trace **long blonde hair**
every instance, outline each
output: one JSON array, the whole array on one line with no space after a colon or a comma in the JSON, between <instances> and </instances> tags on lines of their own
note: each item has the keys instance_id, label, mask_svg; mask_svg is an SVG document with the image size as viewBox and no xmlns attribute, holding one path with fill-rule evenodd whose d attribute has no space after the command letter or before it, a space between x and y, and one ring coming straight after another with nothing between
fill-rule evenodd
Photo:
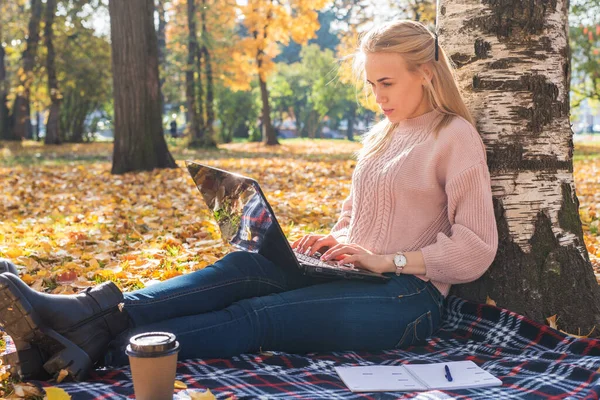
<instances>
[{"instance_id":1,"label":"long blonde hair","mask_svg":"<svg viewBox=\"0 0 600 400\"><path fill-rule=\"evenodd\" d=\"M366 55L372 53L399 53L405 61L409 72L416 73L421 65L428 64L433 74L431 81L426 78L425 94L431 107L442 113L443 117L439 118L433 127L433 131L436 138L442 128L449 124L455 116L461 116L475 127L475 123L460 94L454 75L454 66L447 56L443 49L439 47L438 61L435 61L435 36L421 23L409 20L397 20L373 28L365 33L360 39L360 44L354 55L353 70L354 75L357 80L365 79L365 63ZM357 155L360 160L383 152L389 143L390 135L399 124L384 119L372 127L362 138L363 147ZM370 89L365 86L366 92Z\"/></svg>"}]
</instances>

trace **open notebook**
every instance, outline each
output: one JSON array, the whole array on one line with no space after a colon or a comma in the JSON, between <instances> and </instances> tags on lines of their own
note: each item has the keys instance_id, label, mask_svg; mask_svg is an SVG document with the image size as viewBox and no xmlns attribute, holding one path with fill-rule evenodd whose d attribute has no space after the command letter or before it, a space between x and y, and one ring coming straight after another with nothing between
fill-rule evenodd
<instances>
[{"instance_id":1,"label":"open notebook","mask_svg":"<svg viewBox=\"0 0 600 400\"><path fill-rule=\"evenodd\" d=\"M353 392L394 391L421 391L433 389L446 390L498 386L502 386L502 381L481 368L471 361L457 361L453 362L426 364L410 364L394 366L362 366L334 367L337 373L348 388ZM453 381L448 381L445 372L445 365L449 368Z\"/></svg>"}]
</instances>

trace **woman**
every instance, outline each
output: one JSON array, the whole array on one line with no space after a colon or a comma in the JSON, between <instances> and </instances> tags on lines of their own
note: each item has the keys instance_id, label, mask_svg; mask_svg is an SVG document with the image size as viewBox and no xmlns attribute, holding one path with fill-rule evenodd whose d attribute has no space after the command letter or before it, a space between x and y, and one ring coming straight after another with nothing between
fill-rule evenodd
<instances>
[{"instance_id":1,"label":"woman","mask_svg":"<svg viewBox=\"0 0 600 400\"><path fill-rule=\"evenodd\" d=\"M234 252L203 270L180 276L138 291L122 294L113 283L108 282L73 297L36 293L9 271L0 275L0 322L16 341L23 373L34 376L44 369L52 374L65 367L75 379L82 379L94 364L119 365L128 363L123 348L132 334L147 331L167 331L175 333L181 345L180 358L233 356L242 353L270 350L293 352L390 349L421 343L439 327L443 301L452 284L470 282L481 276L492 263L497 249L497 234L485 148L460 95L445 51L438 49L435 37L420 23L401 20L372 29L362 37L355 59L355 70L370 87L386 118L366 135L353 176L350 195L343 203L340 218L328 235L308 235L291 244L297 250L312 253L321 250L325 259L335 260L392 277L384 284L348 280L325 281L306 276L293 268L283 268L254 253Z\"/></svg>"}]
</instances>

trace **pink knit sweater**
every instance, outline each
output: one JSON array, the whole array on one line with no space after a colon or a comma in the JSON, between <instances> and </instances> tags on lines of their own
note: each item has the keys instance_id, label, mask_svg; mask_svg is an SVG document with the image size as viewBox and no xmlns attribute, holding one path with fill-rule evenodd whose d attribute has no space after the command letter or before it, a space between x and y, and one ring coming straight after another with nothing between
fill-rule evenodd
<instances>
[{"instance_id":1,"label":"pink knit sweater","mask_svg":"<svg viewBox=\"0 0 600 400\"><path fill-rule=\"evenodd\" d=\"M484 144L475 128L463 118L455 117L449 125L441 129L437 139L433 138L432 123L442 115L434 110L415 118L403 121L393 133L392 142L382 154L357 163L353 174L350 195L343 203L341 215L330 233L341 242L355 243L377 254L391 254L401 251L407 252L421 250L425 261L426 274L417 276L424 280L431 280L445 297L448 293L451 285L476 280L485 272L495 258L498 242L498 235L492 200L491 185Z\"/></svg>"}]
</instances>

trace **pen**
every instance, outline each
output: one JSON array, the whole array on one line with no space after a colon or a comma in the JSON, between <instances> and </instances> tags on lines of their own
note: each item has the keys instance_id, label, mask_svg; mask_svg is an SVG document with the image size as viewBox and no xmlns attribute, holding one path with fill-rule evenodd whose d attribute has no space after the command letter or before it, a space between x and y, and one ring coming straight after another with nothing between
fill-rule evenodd
<instances>
[{"instance_id":1,"label":"pen","mask_svg":"<svg viewBox=\"0 0 600 400\"><path fill-rule=\"evenodd\" d=\"M449 368L446 364L445 367L445 375L446 379L450 382L454 380L453 379L450 372Z\"/></svg>"}]
</instances>

